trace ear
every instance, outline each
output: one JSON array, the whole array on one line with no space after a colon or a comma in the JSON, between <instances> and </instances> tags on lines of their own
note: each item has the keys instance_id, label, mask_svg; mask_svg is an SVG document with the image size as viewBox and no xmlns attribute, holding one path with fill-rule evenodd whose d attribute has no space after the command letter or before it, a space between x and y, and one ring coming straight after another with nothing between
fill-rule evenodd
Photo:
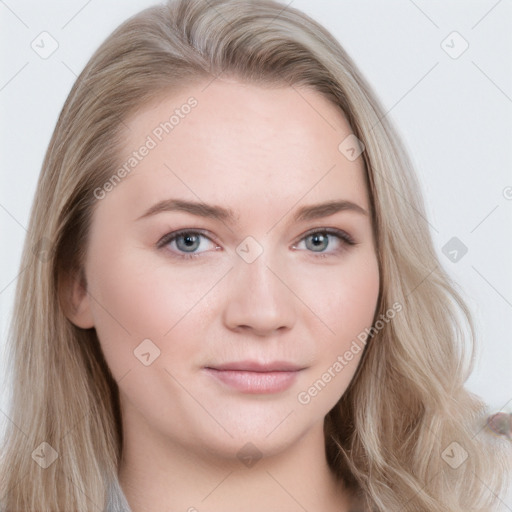
<instances>
[{"instance_id":1,"label":"ear","mask_svg":"<svg viewBox=\"0 0 512 512\"><path fill-rule=\"evenodd\" d=\"M83 329L94 328L94 320L90 306L90 296L87 290L87 282L82 268L71 273L67 273L63 276L61 292L61 303L65 316L75 325Z\"/></svg>"}]
</instances>

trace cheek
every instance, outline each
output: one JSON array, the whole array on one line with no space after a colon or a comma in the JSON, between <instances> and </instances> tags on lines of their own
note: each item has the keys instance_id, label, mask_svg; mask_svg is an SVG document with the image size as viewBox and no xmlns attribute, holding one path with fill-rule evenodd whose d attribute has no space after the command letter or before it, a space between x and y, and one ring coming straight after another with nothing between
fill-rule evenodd
<instances>
[{"instance_id":1,"label":"cheek","mask_svg":"<svg viewBox=\"0 0 512 512\"><path fill-rule=\"evenodd\" d=\"M329 346L341 349L366 328L371 326L375 313L380 289L378 263L376 256L372 254L354 254L352 258L344 265L324 269L316 274L313 287L311 281L307 281L301 285L300 293L306 303L314 314L310 317L316 320L317 324Z\"/></svg>"},{"instance_id":2,"label":"cheek","mask_svg":"<svg viewBox=\"0 0 512 512\"><path fill-rule=\"evenodd\" d=\"M317 358L316 363L307 376L296 398L301 410L313 416L324 416L338 401L345 392L353 378L364 351L367 331L371 327L375 313L380 289L378 265L376 257L370 256L355 264L340 268L336 275L331 274L329 279L317 281L324 287L317 287L314 295L309 295L310 300L314 299L316 317L310 325L311 337L316 340ZM313 322L318 331L326 334L314 336ZM316 318L319 316L328 329Z\"/></svg>"},{"instance_id":3,"label":"cheek","mask_svg":"<svg viewBox=\"0 0 512 512\"><path fill-rule=\"evenodd\" d=\"M377 261L373 260L367 265L362 266L361 271L346 277L346 282L342 287L339 295L332 294L338 301L336 305L338 310L337 327L341 332L349 331L352 337L354 337L366 328L371 326L375 314L379 292L379 274Z\"/></svg>"},{"instance_id":4,"label":"cheek","mask_svg":"<svg viewBox=\"0 0 512 512\"><path fill-rule=\"evenodd\" d=\"M94 299L91 303L96 323L100 326L117 326L117 330L125 336L129 335L135 340L139 338L162 337L183 316L193 303L195 286L183 286L178 271L170 276L165 264L157 259L148 257L146 252L126 246L117 251L111 246L109 251L105 250L96 252L94 258L90 260L88 287Z\"/></svg>"},{"instance_id":5,"label":"cheek","mask_svg":"<svg viewBox=\"0 0 512 512\"><path fill-rule=\"evenodd\" d=\"M141 366L136 354L143 340L150 339L160 352L154 366L167 365L172 360L172 367L179 372L186 361L192 360L197 350L192 333L199 328L202 319L198 317L202 310L201 300L218 280L218 269L214 272L205 268L194 272L185 272L177 266L173 271L169 263L164 260L148 257L147 252L128 247L116 250L121 245L111 244L108 250L95 252L89 263L88 284L96 330L107 360L115 376L122 376L129 370Z\"/></svg>"},{"instance_id":6,"label":"cheek","mask_svg":"<svg viewBox=\"0 0 512 512\"><path fill-rule=\"evenodd\" d=\"M319 313L330 328L324 350L321 350L322 367L337 375L336 383L331 391L338 396L345 390L356 370L364 350L367 330L371 327L376 310L380 286L379 279L378 263L375 256L360 259L355 265L348 266L340 270L339 279L332 279L324 286L323 301L324 313ZM327 381L330 375L324 375Z\"/></svg>"},{"instance_id":7,"label":"cheek","mask_svg":"<svg viewBox=\"0 0 512 512\"><path fill-rule=\"evenodd\" d=\"M147 270L141 271L144 267L142 261L137 261L127 248L123 251L111 251L106 258L106 251L94 253L95 257L89 263L88 287L91 299L90 304L98 337L114 374L124 374L136 361L134 351L146 338L152 340L161 351L161 335L168 331L178 319L172 314L179 309L179 297L169 292L163 297Z\"/></svg>"},{"instance_id":8,"label":"cheek","mask_svg":"<svg viewBox=\"0 0 512 512\"><path fill-rule=\"evenodd\" d=\"M160 300L155 300L155 296L158 292L147 278L143 275L133 271L132 267L121 261L115 266L104 265L95 275L90 285L91 294L96 298L92 302L93 312L97 326L102 327L110 327L120 333L124 333L124 337L129 336L135 339L141 336L148 337L155 334L158 324L157 319L162 319L162 311L164 307L168 312L173 309L168 307L173 299L172 294L166 297L167 305ZM167 317L167 330L171 325L172 317ZM166 326L161 326L162 330Z\"/></svg>"}]
</instances>

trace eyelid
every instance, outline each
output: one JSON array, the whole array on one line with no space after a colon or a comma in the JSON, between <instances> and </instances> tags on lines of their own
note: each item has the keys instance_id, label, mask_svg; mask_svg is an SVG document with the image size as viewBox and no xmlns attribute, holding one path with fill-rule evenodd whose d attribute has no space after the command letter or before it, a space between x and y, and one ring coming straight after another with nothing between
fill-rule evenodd
<instances>
[{"instance_id":1,"label":"eyelid","mask_svg":"<svg viewBox=\"0 0 512 512\"><path fill-rule=\"evenodd\" d=\"M312 234L319 233L325 233L333 235L338 236L350 245L357 245L357 243L354 239L349 233L344 230L337 228L321 227L317 227L309 230L301 235L300 236L297 241L300 241Z\"/></svg>"},{"instance_id":2,"label":"eyelid","mask_svg":"<svg viewBox=\"0 0 512 512\"><path fill-rule=\"evenodd\" d=\"M156 244L157 248L160 248L165 246L175 239L184 234L195 234L200 235L210 240L213 244L219 245L215 240L212 234L208 231L202 229L196 228L186 228L173 231L169 232L162 237L160 239Z\"/></svg>"},{"instance_id":3,"label":"eyelid","mask_svg":"<svg viewBox=\"0 0 512 512\"><path fill-rule=\"evenodd\" d=\"M187 228L183 229L179 229L174 231L170 231L162 236L156 244L158 246L162 246L164 245L181 234L188 233L195 233L203 235L210 238L205 231L197 228Z\"/></svg>"}]
</instances>

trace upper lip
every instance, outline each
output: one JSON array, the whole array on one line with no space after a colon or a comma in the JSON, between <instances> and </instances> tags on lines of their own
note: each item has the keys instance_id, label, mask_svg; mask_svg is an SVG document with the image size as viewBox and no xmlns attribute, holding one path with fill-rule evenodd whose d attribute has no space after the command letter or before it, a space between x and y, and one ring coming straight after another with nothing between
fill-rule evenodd
<instances>
[{"instance_id":1,"label":"upper lip","mask_svg":"<svg viewBox=\"0 0 512 512\"><path fill-rule=\"evenodd\" d=\"M206 368L222 371L247 371L258 372L297 371L305 368L304 367L285 361L276 361L265 363L249 360L232 362L209 366L206 366Z\"/></svg>"}]
</instances>

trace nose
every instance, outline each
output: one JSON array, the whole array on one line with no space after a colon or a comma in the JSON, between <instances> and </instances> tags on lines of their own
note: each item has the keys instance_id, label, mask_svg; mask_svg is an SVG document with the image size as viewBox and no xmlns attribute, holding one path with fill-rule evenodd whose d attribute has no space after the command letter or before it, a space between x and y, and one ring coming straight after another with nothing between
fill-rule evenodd
<instances>
[{"instance_id":1,"label":"nose","mask_svg":"<svg viewBox=\"0 0 512 512\"><path fill-rule=\"evenodd\" d=\"M239 332L250 332L257 336L268 336L279 331L286 331L292 328L296 319L297 300L290 288L288 274L275 261L271 262L264 253L254 261L249 263L241 259L237 262L230 276L225 305L223 309L223 321L228 329Z\"/></svg>"}]
</instances>

